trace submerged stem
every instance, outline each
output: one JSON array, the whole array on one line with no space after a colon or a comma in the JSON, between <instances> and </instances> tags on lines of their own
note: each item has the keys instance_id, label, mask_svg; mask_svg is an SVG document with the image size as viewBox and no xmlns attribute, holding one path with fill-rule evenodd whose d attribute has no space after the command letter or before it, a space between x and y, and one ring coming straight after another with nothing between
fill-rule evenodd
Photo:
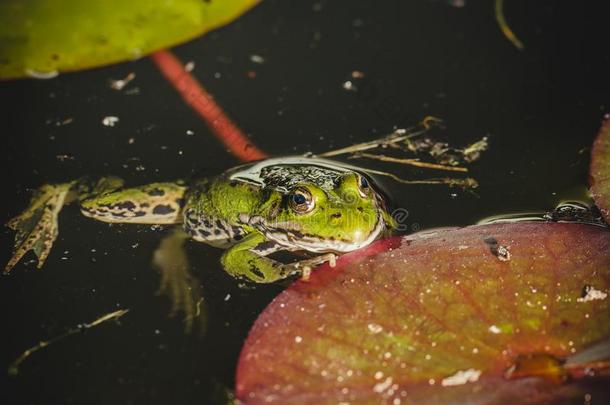
<instances>
[{"instance_id":1,"label":"submerged stem","mask_svg":"<svg viewBox=\"0 0 610 405\"><path fill-rule=\"evenodd\" d=\"M504 14L503 6L504 0L495 0L495 13L497 22L502 32L507 39L520 51L524 50L524 45L517 37L511 29L506 21Z\"/></svg>"},{"instance_id":2,"label":"submerged stem","mask_svg":"<svg viewBox=\"0 0 610 405\"><path fill-rule=\"evenodd\" d=\"M436 184L447 185L450 187L459 187L465 189L473 189L478 187L478 183L475 179L471 178L458 179L454 178L438 178L415 180L407 180L400 177L394 174L387 172L374 170L370 169L365 169L368 173L380 175L388 177L400 183L405 184L413 185L422 184Z\"/></svg>"}]
</instances>

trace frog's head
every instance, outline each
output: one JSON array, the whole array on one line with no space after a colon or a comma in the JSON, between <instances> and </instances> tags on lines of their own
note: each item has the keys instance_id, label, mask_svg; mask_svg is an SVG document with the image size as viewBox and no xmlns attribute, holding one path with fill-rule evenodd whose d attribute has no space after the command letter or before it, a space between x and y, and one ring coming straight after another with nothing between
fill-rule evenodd
<instances>
[{"instance_id":1,"label":"frog's head","mask_svg":"<svg viewBox=\"0 0 610 405\"><path fill-rule=\"evenodd\" d=\"M393 219L387 214L382 196L375 190L370 180L363 175L353 171L346 171L331 183L301 182L284 191L271 190L255 216L251 217L249 223L268 238L288 247L316 252L334 251L343 252L354 250L367 245L377 238L386 229L394 227Z\"/></svg>"}]
</instances>

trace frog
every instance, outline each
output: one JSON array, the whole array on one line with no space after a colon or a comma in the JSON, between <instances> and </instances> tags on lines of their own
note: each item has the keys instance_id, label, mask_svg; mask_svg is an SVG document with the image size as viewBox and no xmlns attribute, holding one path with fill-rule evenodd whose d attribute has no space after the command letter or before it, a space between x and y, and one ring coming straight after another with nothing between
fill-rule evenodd
<instances>
[{"instance_id":1,"label":"frog","mask_svg":"<svg viewBox=\"0 0 610 405\"><path fill-rule=\"evenodd\" d=\"M5 268L7 274L29 250L38 257L38 267L42 267L58 234L58 216L63 206L77 201L83 215L95 220L109 223L181 226L187 238L225 250L220 259L221 267L233 277L255 283L271 283L294 276L306 276L316 266L328 262L332 266L337 255L362 248L396 229L396 224L389 212L385 195L369 175L359 168L333 160L299 156L290 156L267 159L238 166L213 177L187 181L158 182L127 188L121 178L110 176L95 180L84 178L64 183L43 185L34 194L27 209L8 222L7 226L16 231L14 253ZM280 251L307 255L295 261L285 262L271 257Z\"/></svg>"}]
</instances>

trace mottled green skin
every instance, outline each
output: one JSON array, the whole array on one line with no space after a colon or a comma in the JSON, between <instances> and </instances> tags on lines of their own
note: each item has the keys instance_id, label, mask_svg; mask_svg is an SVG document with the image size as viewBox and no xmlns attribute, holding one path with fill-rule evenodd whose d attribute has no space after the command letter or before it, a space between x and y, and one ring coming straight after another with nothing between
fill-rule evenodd
<instances>
[{"instance_id":1,"label":"mottled green skin","mask_svg":"<svg viewBox=\"0 0 610 405\"><path fill-rule=\"evenodd\" d=\"M354 250L368 244L393 226L393 221L385 211L382 199L371 187L363 191L359 184L363 175L341 166L331 167L328 162L314 159L297 159L295 163L269 160L267 165L279 168L275 173L266 173L266 166L256 173L256 179L245 179L240 174L251 169L252 165L234 169L212 180L195 183L186 194L184 212L184 226L188 233L196 240L228 249L221 260L226 271L237 277L243 277L258 282L270 282L302 271L304 267L313 266L329 259L328 255L287 265L264 256L277 251L306 251L316 253L339 253ZM303 213L296 212L288 202L295 188L307 190L315 203L310 211ZM319 168L313 165L317 162L324 162L325 166Z\"/></svg>"},{"instance_id":2,"label":"mottled green skin","mask_svg":"<svg viewBox=\"0 0 610 405\"><path fill-rule=\"evenodd\" d=\"M159 224L183 223L186 232L195 240L226 249L221 261L224 269L233 276L261 283L271 282L295 274L299 274L325 261L334 259L333 254L354 250L367 245L394 227L393 220L385 210L383 200L364 175L347 166L324 160L297 157L293 158L272 159L235 168L213 179L197 181L188 186L180 182L155 183L138 187L123 189L121 179L105 177L92 187L77 183L76 189L83 214L89 217L107 222ZM286 265L266 256L277 251L306 251L319 256ZM299 193L307 196L307 211L295 207L294 196Z\"/></svg>"}]
</instances>

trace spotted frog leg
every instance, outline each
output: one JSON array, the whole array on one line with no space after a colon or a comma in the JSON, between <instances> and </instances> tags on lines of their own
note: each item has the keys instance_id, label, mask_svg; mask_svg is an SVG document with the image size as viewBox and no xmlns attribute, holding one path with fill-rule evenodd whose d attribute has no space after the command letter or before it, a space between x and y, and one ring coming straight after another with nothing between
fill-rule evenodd
<instances>
[{"instance_id":1,"label":"spotted frog leg","mask_svg":"<svg viewBox=\"0 0 610 405\"><path fill-rule=\"evenodd\" d=\"M78 181L74 181L66 183L42 186L34 194L26 210L22 213L9 221L6 225L16 231L13 255L4 269L4 274L8 273L21 258L31 249L38 258L37 268L42 267L58 235L58 215L64 205L73 197L71 192Z\"/></svg>"}]
</instances>

